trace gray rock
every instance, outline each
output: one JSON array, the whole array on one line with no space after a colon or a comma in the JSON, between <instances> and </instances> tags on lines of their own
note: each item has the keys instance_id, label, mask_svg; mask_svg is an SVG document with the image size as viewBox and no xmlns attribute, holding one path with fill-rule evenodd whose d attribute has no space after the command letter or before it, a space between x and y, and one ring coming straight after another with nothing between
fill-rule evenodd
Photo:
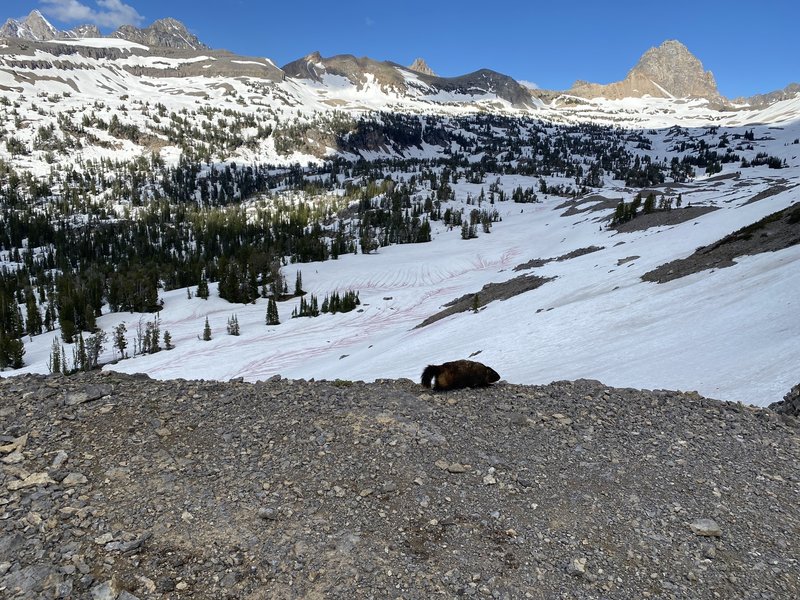
<instances>
[{"instance_id":1,"label":"gray rock","mask_svg":"<svg viewBox=\"0 0 800 600\"><path fill-rule=\"evenodd\" d=\"M691 530L698 536L703 536L718 537L722 535L722 531L719 525L712 519L704 518L694 520L690 525Z\"/></svg>"},{"instance_id":2,"label":"gray rock","mask_svg":"<svg viewBox=\"0 0 800 600\"><path fill-rule=\"evenodd\" d=\"M80 473L72 472L67 475L62 481L62 485L68 487L76 485L81 485L89 482L86 476Z\"/></svg>"},{"instance_id":3,"label":"gray rock","mask_svg":"<svg viewBox=\"0 0 800 600\"><path fill-rule=\"evenodd\" d=\"M118 593L113 590L111 581L107 581L94 587L90 590L90 593L92 600L117 600Z\"/></svg>"},{"instance_id":4,"label":"gray rock","mask_svg":"<svg viewBox=\"0 0 800 600\"><path fill-rule=\"evenodd\" d=\"M105 384L96 384L94 385L89 385L80 390L67 392L65 395L65 402L67 406L73 406L99 399L112 394L112 386Z\"/></svg>"},{"instance_id":5,"label":"gray rock","mask_svg":"<svg viewBox=\"0 0 800 600\"><path fill-rule=\"evenodd\" d=\"M783 400L770 404L768 408L780 414L788 415L796 417L800 417L800 384L796 384L784 397Z\"/></svg>"}]
</instances>

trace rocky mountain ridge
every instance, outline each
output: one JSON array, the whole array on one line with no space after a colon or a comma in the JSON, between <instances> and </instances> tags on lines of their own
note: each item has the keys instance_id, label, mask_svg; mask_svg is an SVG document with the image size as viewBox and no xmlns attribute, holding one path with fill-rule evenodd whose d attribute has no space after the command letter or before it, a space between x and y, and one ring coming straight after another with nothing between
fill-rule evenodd
<instances>
[{"instance_id":1,"label":"rocky mountain ridge","mask_svg":"<svg viewBox=\"0 0 800 600\"><path fill-rule=\"evenodd\" d=\"M107 37L123 39L149 46L195 50L209 49L177 19L165 18L156 21L146 28L142 29L129 25L123 25ZM81 25L68 31L60 31L47 21L40 11L34 10L23 20L8 19L0 30L0 38L18 39L30 41L47 41L65 39L98 38L103 37L99 29L94 25Z\"/></svg>"},{"instance_id":2,"label":"rocky mountain ridge","mask_svg":"<svg viewBox=\"0 0 800 600\"><path fill-rule=\"evenodd\" d=\"M713 74L678 40L667 40L659 46L648 49L622 82L600 84L579 80L566 92L542 89L530 90L509 77L485 68L459 77L441 78L419 57L408 68L389 61L378 61L370 58L341 55L323 59L317 52L288 63L284 68L290 77L306 78L317 81L323 69L334 75L342 75L357 86L362 86L372 77L381 86L404 93L410 88L404 72L424 75L423 83L446 92L473 94L477 91L499 92L499 96L517 107L531 106L539 102L552 103L564 94L587 99L599 98L614 99L649 96L656 98L704 98L715 107L729 109L736 105L747 105L760 109L780 100L796 97L800 92L794 83L784 89L737 100L733 103L719 94ZM211 50L180 22L171 18L158 20L142 29L125 24L107 37L123 39L158 49L166 48L203 51ZM0 38L34 41L71 40L104 37L95 25L82 25L67 31L60 31L53 27L37 9L21 20L8 19L0 30Z\"/></svg>"},{"instance_id":3,"label":"rocky mountain ridge","mask_svg":"<svg viewBox=\"0 0 800 600\"><path fill-rule=\"evenodd\" d=\"M543 386L496 385L487 389L434 393L409 380L363 382L272 379L254 384L150 380L146 377L99 372L69 377L20 377L0 380L0 589L6 598L98 598L115 600L199 598L416 598L449 597L627 599L633 597L680 598L791 598L800 595L799 535L800 443L796 421L767 410L707 399L693 393L610 388L594 380L562 381Z\"/></svg>"},{"instance_id":4,"label":"rocky mountain ridge","mask_svg":"<svg viewBox=\"0 0 800 600\"><path fill-rule=\"evenodd\" d=\"M344 78L361 91L375 84L382 90L407 95L435 94L442 92L463 96L478 96L492 94L509 102L514 108L532 107L531 97L526 88L508 76L488 69L483 69L458 77L441 77L405 67L389 61L377 61L368 57L356 57L352 55L338 55L324 58L316 51L302 58L284 65L282 69L288 77L323 83L326 75Z\"/></svg>"}]
</instances>

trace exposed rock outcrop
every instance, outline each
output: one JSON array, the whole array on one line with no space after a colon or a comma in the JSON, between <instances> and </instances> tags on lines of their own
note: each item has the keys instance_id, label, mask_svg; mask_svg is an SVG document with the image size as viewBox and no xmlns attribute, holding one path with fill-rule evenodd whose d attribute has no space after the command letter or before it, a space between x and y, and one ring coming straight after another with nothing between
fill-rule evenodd
<instances>
[{"instance_id":1,"label":"exposed rock outcrop","mask_svg":"<svg viewBox=\"0 0 800 600\"><path fill-rule=\"evenodd\" d=\"M433 76L438 76L428 65L424 59L417 57L413 62L408 68L413 71L421 73L426 75Z\"/></svg>"},{"instance_id":2,"label":"exposed rock outcrop","mask_svg":"<svg viewBox=\"0 0 800 600\"><path fill-rule=\"evenodd\" d=\"M770 404L769 408L779 413L796 417L800 417L800 384L797 384L785 395L783 400Z\"/></svg>"}]
</instances>

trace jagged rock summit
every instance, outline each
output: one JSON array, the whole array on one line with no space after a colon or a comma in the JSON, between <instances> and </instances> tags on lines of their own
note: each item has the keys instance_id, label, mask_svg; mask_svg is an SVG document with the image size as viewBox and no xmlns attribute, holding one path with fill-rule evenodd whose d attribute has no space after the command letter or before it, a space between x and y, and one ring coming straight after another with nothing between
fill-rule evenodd
<instances>
[{"instance_id":1,"label":"jagged rock summit","mask_svg":"<svg viewBox=\"0 0 800 600\"><path fill-rule=\"evenodd\" d=\"M60 32L46 20L38 10L32 10L26 18L20 21L10 17L0 29L0 38L13 38L34 41L45 41L57 38Z\"/></svg>"},{"instance_id":2,"label":"jagged rock summit","mask_svg":"<svg viewBox=\"0 0 800 600\"><path fill-rule=\"evenodd\" d=\"M423 58L417 57L413 62L408 68L413 71L421 73L427 75L436 77L437 75L429 66Z\"/></svg>"},{"instance_id":3,"label":"jagged rock summit","mask_svg":"<svg viewBox=\"0 0 800 600\"><path fill-rule=\"evenodd\" d=\"M151 26L141 29L125 24L109 36L151 46L197 50L210 48L197 38L194 34L190 33L183 23L173 18L166 18L155 21Z\"/></svg>"},{"instance_id":4,"label":"jagged rock summit","mask_svg":"<svg viewBox=\"0 0 800 600\"><path fill-rule=\"evenodd\" d=\"M165 18L156 21L147 28L142 29L129 25L124 25L106 37L119 38L149 46L178 49L199 50L209 49L209 47L200 41L194 34L190 33L184 24L174 18ZM62 39L99 38L104 36L95 25L85 24L66 31L56 29L38 10L34 10L23 20L8 19L0 30L0 38L17 39L31 41L48 41Z\"/></svg>"},{"instance_id":5,"label":"jagged rock summit","mask_svg":"<svg viewBox=\"0 0 800 600\"><path fill-rule=\"evenodd\" d=\"M646 96L668 98L703 98L713 102L724 102L724 98L719 94L713 74L705 70L701 62L678 40L667 40L657 47L651 48L643 54L639 61L629 72L624 80L606 85L577 81L570 90L572 94L588 98L601 97L612 99Z\"/></svg>"}]
</instances>

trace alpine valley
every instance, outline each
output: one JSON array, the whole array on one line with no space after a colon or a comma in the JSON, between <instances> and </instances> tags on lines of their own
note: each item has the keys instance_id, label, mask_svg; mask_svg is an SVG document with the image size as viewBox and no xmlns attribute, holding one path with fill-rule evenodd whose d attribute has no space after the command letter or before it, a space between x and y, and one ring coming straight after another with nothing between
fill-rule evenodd
<instances>
[{"instance_id":1,"label":"alpine valley","mask_svg":"<svg viewBox=\"0 0 800 600\"><path fill-rule=\"evenodd\" d=\"M279 68L272 60L208 48L175 19L159 20L143 30L126 25L105 38L91 25L59 32L36 10L23 21L8 20L0 31L0 363L6 375L108 369L166 379L347 379L418 378L424 365L470 357L492 366L507 382L529 384L589 377L613 386L694 390L714 398L763 405L779 400L796 383L800 352L800 85L747 98L725 99L712 76L681 42L670 40L645 52L623 81L607 84L578 81L567 91L533 89L488 68L455 77L442 77L421 58L410 66L347 55L324 57L315 51Z\"/></svg>"}]
</instances>

